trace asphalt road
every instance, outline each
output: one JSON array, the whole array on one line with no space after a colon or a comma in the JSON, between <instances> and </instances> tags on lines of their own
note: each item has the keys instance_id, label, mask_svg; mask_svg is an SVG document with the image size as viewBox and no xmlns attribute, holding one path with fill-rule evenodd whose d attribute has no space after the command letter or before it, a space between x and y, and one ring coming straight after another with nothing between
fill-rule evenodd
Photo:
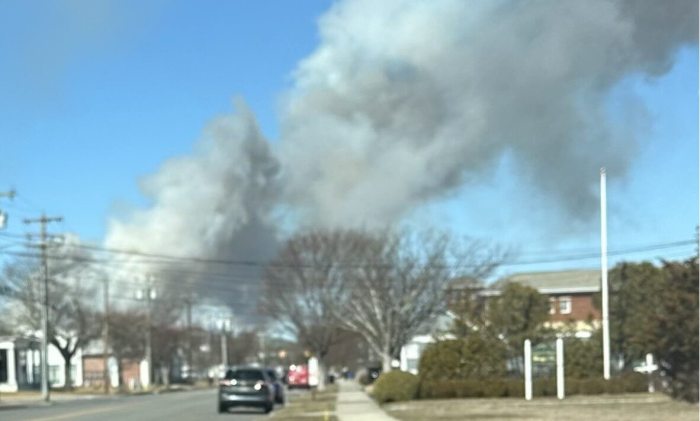
<instances>
[{"instance_id":1,"label":"asphalt road","mask_svg":"<svg viewBox=\"0 0 700 421\"><path fill-rule=\"evenodd\" d=\"M237 421L259 420L268 419L269 415L256 408L239 408L233 409L227 414L218 414L216 406L216 389L212 389L152 395L125 397L101 398L76 401L58 402L47 405L33 406L14 409L0 409L0 421L43 421L78 420L82 421L93 420L97 421L136 420L152 421L161 420L198 420L215 419Z\"/></svg>"}]
</instances>

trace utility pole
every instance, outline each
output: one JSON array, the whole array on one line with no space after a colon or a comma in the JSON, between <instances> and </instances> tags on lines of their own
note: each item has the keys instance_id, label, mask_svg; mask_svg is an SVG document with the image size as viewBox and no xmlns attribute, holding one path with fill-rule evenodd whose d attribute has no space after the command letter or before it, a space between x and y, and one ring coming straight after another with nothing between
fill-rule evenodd
<instances>
[{"instance_id":1,"label":"utility pole","mask_svg":"<svg viewBox=\"0 0 700 421\"><path fill-rule=\"evenodd\" d=\"M109 316L110 312L109 303L109 278L105 276L104 283L104 313L103 330L102 334L103 338L103 362L104 366L103 370L104 384L104 393L109 395L110 387L110 381L108 361L109 357Z\"/></svg>"},{"instance_id":2,"label":"utility pole","mask_svg":"<svg viewBox=\"0 0 700 421\"><path fill-rule=\"evenodd\" d=\"M192 346L192 328L191 309L193 301L192 297L189 295L185 298L185 302L187 311L186 315L187 321L187 357L188 375L188 379L192 379L193 369Z\"/></svg>"},{"instance_id":3,"label":"utility pole","mask_svg":"<svg viewBox=\"0 0 700 421\"><path fill-rule=\"evenodd\" d=\"M221 320L222 328L221 342L222 362L225 370L228 365L228 359L227 336L227 324L228 320L224 319Z\"/></svg>"},{"instance_id":4,"label":"utility pole","mask_svg":"<svg viewBox=\"0 0 700 421\"><path fill-rule=\"evenodd\" d=\"M24 219L24 224L29 224L36 223L40 224L40 245L44 278L43 299L42 324L42 342L41 375L41 383L42 399L47 402L50 400L50 395L48 373L48 346L49 324L49 287L48 282L49 278L47 248L47 234L46 227L49 222L62 222L62 217L48 217L43 213L41 217L33 219Z\"/></svg>"},{"instance_id":5,"label":"utility pole","mask_svg":"<svg viewBox=\"0 0 700 421\"><path fill-rule=\"evenodd\" d=\"M607 210L606 199L606 171L604 167L600 169L600 198L601 220L601 269L602 315L603 351L603 358L604 380L610 380L610 344L609 321L609 306L608 283L607 239Z\"/></svg>"},{"instance_id":6,"label":"utility pole","mask_svg":"<svg viewBox=\"0 0 700 421\"><path fill-rule=\"evenodd\" d=\"M147 317L147 331L145 336L146 346L145 352L148 369L148 383L149 388L153 382L152 351L152 340L151 317L151 303L156 297L156 291L152 284L153 277L149 274L146 278L146 289L137 291L137 299L141 299L143 293L143 297L146 301L147 309L146 319Z\"/></svg>"}]
</instances>

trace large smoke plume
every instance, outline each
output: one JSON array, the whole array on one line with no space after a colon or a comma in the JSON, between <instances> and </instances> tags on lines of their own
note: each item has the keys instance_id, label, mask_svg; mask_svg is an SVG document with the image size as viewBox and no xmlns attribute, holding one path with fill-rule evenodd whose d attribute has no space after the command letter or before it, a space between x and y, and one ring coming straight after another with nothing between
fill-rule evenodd
<instances>
[{"instance_id":1,"label":"large smoke plume","mask_svg":"<svg viewBox=\"0 0 700 421\"><path fill-rule=\"evenodd\" d=\"M505 154L509 154L522 181L539 189L561 213L582 221L595 215L595 175L602 164L623 175L629 167L639 146L637 127L612 120L605 108L611 90L631 74L658 77L671 69L676 49L698 39L698 4L695 0L481 1L350 0L337 3L320 19L320 46L295 69L293 89L286 93L281 117L281 139L274 151L255 126L254 118L246 109L213 123L195 155L170 161L143 185L146 194L153 199L153 206L125 222L112 222L106 244L155 252L264 260L273 250L277 236L272 216L280 207L288 211L300 225L380 225L396 222L416 207L475 182Z\"/></svg>"},{"instance_id":2,"label":"large smoke plume","mask_svg":"<svg viewBox=\"0 0 700 421\"><path fill-rule=\"evenodd\" d=\"M388 222L398 220L406 211L461 186L467 180L479 182L479 173L506 152L513 154L518 173L544 191L571 217L587 218L597 203L588 186L595 183L597 169L604 164L623 175L637 148L634 127L622 127L609 120L604 108L609 90L623 78L637 72L656 77L670 69L674 51L683 43L697 40L697 1L526 1L385 1L359 0L338 3L320 22L322 43L315 53L301 63L296 73L297 82L282 119L285 144L281 155L291 180L289 191L291 201L307 212L310 219L331 224Z\"/></svg>"}]
</instances>

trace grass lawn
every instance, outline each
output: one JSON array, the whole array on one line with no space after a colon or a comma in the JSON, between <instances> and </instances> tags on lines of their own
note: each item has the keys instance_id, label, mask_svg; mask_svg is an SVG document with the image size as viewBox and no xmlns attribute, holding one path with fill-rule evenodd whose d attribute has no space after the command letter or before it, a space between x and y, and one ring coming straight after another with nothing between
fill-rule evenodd
<instances>
[{"instance_id":1,"label":"grass lawn","mask_svg":"<svg viewBox=\"0 0 700 421\"><path fill-rule=\"evenodd\" d=\"M698 405L675 401L662 394L640 394L584 396L573 396L559 402L556 398L536 398L530 402L515 398L424 400L386 404L382 407L388 414L402 421L437 420L578 420L596 421L613 420L619 421L656 420L698 420Z\"/></svg>"},{"instance_id":2,"label":"grass lawn","mask_svg":"<svg viewBox=\"0 0 700 421\"><path fill-rule=\"evenodd\" d=\"M337 386L332 385L322 392L316 392L314 397L311 391L296 391L287 393L287 402L284 408L273 411L272 418L276 418L281 420L298 421L337 421L337 417L334 414L336 406Z\"/></svg>"}]
</instances>

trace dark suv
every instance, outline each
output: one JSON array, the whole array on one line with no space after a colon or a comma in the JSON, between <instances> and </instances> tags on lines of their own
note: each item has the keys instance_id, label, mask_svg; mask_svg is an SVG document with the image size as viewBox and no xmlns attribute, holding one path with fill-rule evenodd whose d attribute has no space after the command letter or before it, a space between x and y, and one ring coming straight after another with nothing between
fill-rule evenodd
<instances>
[{"instance_id":1,"label":"dark suv","mask_svg":"<svg viewBox=\"0 0 700 421\"><path fill-rule=\"evenodd\" d=\"M236 406L255 406L263 408L266 413L270 412L274 408L275 391L271 380L265 370L260 368L233 368L226 371L224 378L220 382L218 396L218 412L227 412L229 408Z\"/></svg>"},{"instance_id":2,"label":"dark suv","mask_svg":"<svg viewBox=\"0 0 700 421\"><path fill-rule=\"evenodd\" d=\"M278 377L274 369L267 368L266 372L271 381L274 388L275 403L280 404L285 404L285 397L284 386L281 381Z\"/></svg>"}]
</instances>

